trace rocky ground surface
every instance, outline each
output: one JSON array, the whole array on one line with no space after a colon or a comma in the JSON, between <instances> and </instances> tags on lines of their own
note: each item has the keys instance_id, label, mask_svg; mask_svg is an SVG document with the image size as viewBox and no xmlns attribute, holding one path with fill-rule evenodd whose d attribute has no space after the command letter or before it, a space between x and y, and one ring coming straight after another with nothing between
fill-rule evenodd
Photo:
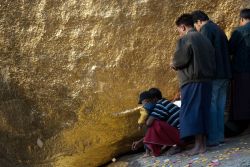
<instances>
[{"instance_id":1,"label":"rocky ground surface","mask_svg":"<svg viewBox=\"0 0 250 167\"><path fill-rule=\"evenodd\" d=\"M237 137L231 138L226 139L225 143L220 145L217 147L213 147L208 148L207 152L201 155L191 156L190 157L185 154L185 152L178 154L174 156L167 156L166 153L159 157L154 157L142 158L143 153L134 154L125 156L120 158L115 162L107 166L110 167L205 167L209 166L214 167L214 166L227 167L250 167L250 128L245 133Z\"/></svg>"}]
</instances>

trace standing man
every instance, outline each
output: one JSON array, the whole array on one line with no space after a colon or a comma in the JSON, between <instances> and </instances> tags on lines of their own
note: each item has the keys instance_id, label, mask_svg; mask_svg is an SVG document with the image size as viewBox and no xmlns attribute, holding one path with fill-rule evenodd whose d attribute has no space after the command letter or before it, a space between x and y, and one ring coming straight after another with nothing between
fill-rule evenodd
<instances>
[{"instance_id":1,"label":"standing man","mask_svg":"<svg viewBox=\"0 0 250 167\"><path fill-rule=\"evenodd\" d=\"M215 78L212 82L212 96L210 112L209 119L209 127L208 132L207 145L212 146L216 146L223 142L224 142L224 113L226 104L227 94L229 83L230 78L231 80L231 63L229 54L228 43L227 37L223 31L220 27L210 20L206 13L200 10L192 12L195 29L199 32L208 38L212 44L215 50L215 54L216 70Z\"/></svg>"},{"instance_id":2,"label":"standing man","mask_svg":"<svg viewBox=\"0 0 250 167\"><path fill-rule=\"evenodd\" d=\"M249 88L250 82L250 9L243 9L240 13L240 27L233 31L231 38L229 42L230 46L230 53L232 56L233 78L232 97L233 112L232 113L233 119L240 122L241 123L248 123L250 119L250 86Z\"/></svg>"},{"instance_id":3,"label":"standing man","mask_svg":"<svg viewBox=\"0 0 250 167\"><path fill-rule=\"evenodd\" d=\"M180 35L180 38L177 43L177 47L172 60L171 67L178 72L178 77L180 81L181 95L180 125L180 135L181 139L185 139L186 137L195 136L195 145L193 149L189 151L189 155L193 155L203 153L206 151L206 141L205 137L207 134L207 117L209 113L211 101L211 91L212 89L211 80L214 76L215 70L215 64L214 49L210 41L205 37L199 33L194 30L193 26L194 26L193 22L192 15L188 14L183 14L176 20L177 29Z\"/></svg>"}]
</instances>

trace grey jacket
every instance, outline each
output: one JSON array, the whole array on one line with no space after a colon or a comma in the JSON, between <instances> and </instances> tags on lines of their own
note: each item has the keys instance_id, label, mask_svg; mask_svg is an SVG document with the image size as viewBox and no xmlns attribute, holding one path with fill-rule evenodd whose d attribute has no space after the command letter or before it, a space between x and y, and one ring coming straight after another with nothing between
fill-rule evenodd
<instances>
[{"instance_id":1,"label":"grey jacket","mask_svg":"<svg viewBox=\"0 0 250 167\"><path fill-rule=\"evenodd\" d=\"M177 47L172 60L172 67L176 70L177 70L179 81L180 79L180 87L181 87L188 83L194 82L198 82L207 81L215 78L215 72L216 68L215 61L215 52L213 47L211 43L206 37L192 29L192 30L187 33L188 34L179 39L177 43Z\"/></svg>"}]
</instances>

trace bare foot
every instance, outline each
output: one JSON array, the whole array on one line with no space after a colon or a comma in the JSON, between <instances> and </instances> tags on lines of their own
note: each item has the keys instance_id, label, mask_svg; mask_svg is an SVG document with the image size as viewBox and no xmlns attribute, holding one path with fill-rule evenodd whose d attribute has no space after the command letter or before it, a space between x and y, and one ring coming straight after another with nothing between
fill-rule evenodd
<instances>
[{"instance_id":1,"label":"bare foot","mask_svg":"<svg viewBox=\"0 0 250 167\"><path fill-rule=\"evenodd\" d=\"M200 151L199 147L194 147L194 148L187 152L188 157L189 156L193 156L199 154L199 149Z\"/></svg>"},{"instance_id":2,"label":"bare foot","mask_svg":"<svg viewBox=\"0 0 250 167\"><path fill-rule=\"evenodd\" d=\"M146 158L152 155L149 155L151 154L146 153L142 156L142 158Z\"/></svg>"},{"instance_id":3,"label":"bare foot","mask_svg":"<svg viewBox=\"0 0 250 167\"><path fill-rule=\"evenodd\" d=\"M194 147L193 149L188 152L187 153L188 156L192 156L205 153L206 151L206 147L204 146L197 146L199 147Z\"/></svg>"},{"instance_id":4,"label":"bare foot","mask_svg":"<svg viewBox=\"0 0 250 167\"><path fill-rule=\"evenodd\" d=\"M173 147L169 146L166 146L166 145L162 147L161 150L161 154L167 151L171 148Z\"/></svg>"},{"instance_id":5,"label":"bare foot","mask_svg":"<svg viewBox=\"0 0 250 167\"><path fill-rule=\"evenodd\" d=\"M173 147L171 147L167 153L169 155L174 155L181 152L182 151L181 147L177 146Z\"/></svg>"},{"instance_id":6,"label":"bare foot","mask_svg":"<svg viewBox=\"0 0 250 167\"><path fill-rule=\"evenodd\" d=\"M203 145L200 149L199 154L202 154L206 152L206 145Z\"/></svg>"},{"instance_id":7,"label":"bare foot","mask_svg":"<svg viewBox=\"0 0 250 167\"><path fill-rule=\"evenodd\" d=\"M146 158L150 156L151 156L151 151L148 149L146 149L146 153L142 156L142 158Z\"/></svg>"},{"instance_id":8,"label":"bare foot","mask_svg":"<svg viewBox=\"0 0 250 167\"><path fill-rule=\"evenodd\" d=\"M161 149L161 151L165 150L168 146L164 145Z\"/></svg>"},{"instance_id":9,"label":"bare foot","mask_svg":"<svg viewBox=\"0 0 250 167\"><path fill-rule=\"evenodd\" d=\"M204 153L205 151L206 153L206 139L204 135L196 135L195 138L195 144L194 148L187 153L190 157L191 156Z\"/></svg>"}]
</instances>

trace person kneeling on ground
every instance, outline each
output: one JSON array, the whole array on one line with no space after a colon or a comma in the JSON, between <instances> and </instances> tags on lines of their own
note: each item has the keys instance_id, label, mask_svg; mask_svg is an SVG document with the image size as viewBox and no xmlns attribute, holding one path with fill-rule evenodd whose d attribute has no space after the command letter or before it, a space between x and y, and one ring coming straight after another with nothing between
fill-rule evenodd
<instances>
[{"instance_id":1,"label":"person kneeling on ground","mask_svg":"<svg viewBox=\"0 0 250 167\"><path fill-rule=\"evenodd\" d=\"M180 108L171 102L164 98L163 98L160 90L156 88L151 88L151 89L140 94L139 104L142 104L144 108L147 112L147 114L141 114L145 117L148 113L148 116L145 123L147 127L146 133L143 139L133 143L132 150L136 150L141 141L143 141L146 151L145 156L153 155L154 156L159 156L163 148L171 146L177 146L169 150L169 153L172 154L177 153L181 151L180 147L182 144L180 140L179 133L179 114Z\"/></svg>"}]
</instances>

